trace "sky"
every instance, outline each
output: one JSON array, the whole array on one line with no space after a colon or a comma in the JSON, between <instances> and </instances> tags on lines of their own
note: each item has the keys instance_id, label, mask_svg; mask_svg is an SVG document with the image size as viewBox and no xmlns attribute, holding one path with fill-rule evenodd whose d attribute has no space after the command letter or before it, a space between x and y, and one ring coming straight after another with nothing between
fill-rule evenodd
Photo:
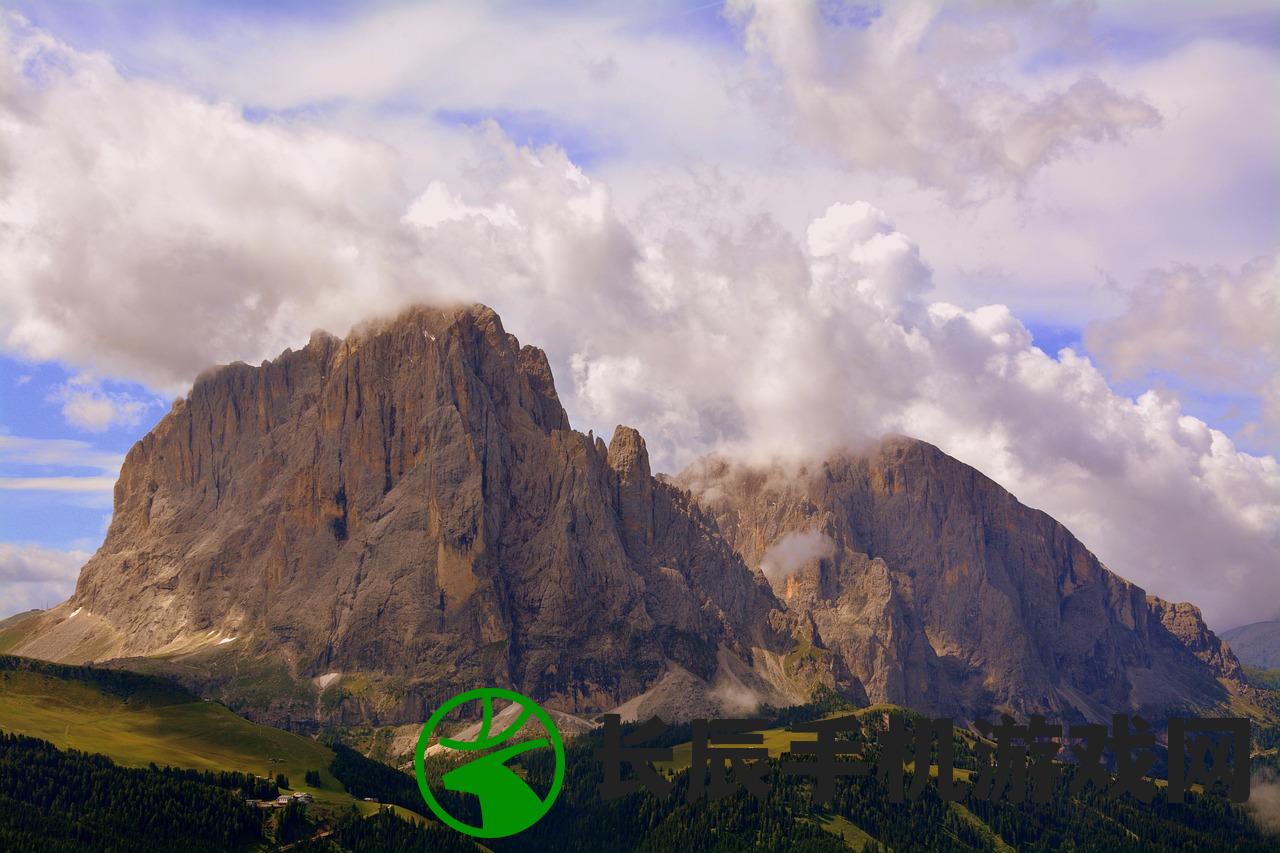
<instances>
[{"instance_id":1,"label":"sky","mask_svg":"<svg viewBox=\"0 0 1280 853\"><path fill-rule=\"evenodd\" d=\"M124 456L208 365L271 358L321 328L342 335L356 322L421 302L481 301L497 309L509 331L546 350L574 426L607 434L624 422L646 435L656 469L674 473L705 452L756 462L808 459L891 431L927 439L1063 522L1113 570L1163 598L1196 602L1216 630L1280 615L1280 10L1272 2L796 2L516 3L5 2L0 26L0 615L62 601L110 523L112 483Z\"/></svg>"}]
</instances>

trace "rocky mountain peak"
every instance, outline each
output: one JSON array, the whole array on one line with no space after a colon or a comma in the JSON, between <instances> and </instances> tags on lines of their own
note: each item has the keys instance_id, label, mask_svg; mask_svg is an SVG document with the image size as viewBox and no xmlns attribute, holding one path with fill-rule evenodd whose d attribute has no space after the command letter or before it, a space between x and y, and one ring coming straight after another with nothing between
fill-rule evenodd
<instances>
[{"instance_id":1,"label":"rocky mountain peak","mask_svg":"<svg viewBox=\"0 0 1280 853\"><path fill-rule=\"evenodd\" d=\"M46 616L24 653L66 660L136 656L182 661L214 694L226 689L221 672L263 665L304 686L314 678L348 698L286 713L398 721L417 718L440 695L479 685L512 686L567 711L606 710L644 692L667 673L679 670L709 687L728 654L745 673L758 664L757 655L786 652L786 637L770 626L777 603L682 493L651 478L643 438L621 426L610 449L569 428L544 352L509 335L492 309L471 306L442 309L415 307L389 319L360 325L345 340L317 333L306 346L256 367L236 363L203 373L187 396L128 454L117 485L113 520L105 543L83 569L73 599ZM362 695L340 693L350 683L362 684Z\"/></svg>"},{"instance_id":2,"label":"rocky mountain peak","mask_svg":"<svg viewBox=\"0 0 1280 853\"><path fill-rule=\"evenodd\" d=\"M649 480L651 476L648 453L644 439L634 428L618 425L608 446L608 464L617 474L621 483L645 482Z\"/></svg>"},{"instance_id":3,"label":"rocky mountain peak","mask_svg":"<svg viewBox=\"0 0 1280 853\"><path fill-rule=\"evenodd\" d=\"M790 610L807 615L817 644L834 651L849 668L853 690L863 690L869 699L972 716L996 707L1021 712L1077 713L1096 718L1137 708L1153 714L1174 706L1211 707L1244 688L1238 662L1191 605L1165 603L1108 570L1063 526L1044 513L1025 506L995 482L925 442L894 435L858 452L838 453L817 464L791 470L736 466L721 460L696 464L678 478L717 520L718 527L751 566L786 563L775 556L781 548L804 559L773 580ZM798 551L795 543L822 537L822 546Z\"/></svg>"},{"instance_id":4,"label":"rocky mountain peak","mask_svg":"<svg viewBox=\"0 0 1280 853\"><path fill-rule=\"evenodd\" d=\"M1112 711L1214 705L1239 685L1239 664L1189 605L1168 605L1110 572L1062 526L932 445L900 436L796 469L750 467L706 459L672 482L653 477L644 438L619 425L609 443L571 429L543 351L520 343L485 306L414 309L358 327L344 339L316 332L305 346L255 367L238 363L210 370L128 454L116 485L112 526L67 603L28 620L34 627L16 653L68 661L130 658L129 666L164 667L199 689L273 722L420 722L442 697L477 686L510 686L564 712L589 713L623 706L629 714L686 717L802 701L820 683L855 697L965 717L1000 710L1104 716Z\"/></svg>"}]
</instances>

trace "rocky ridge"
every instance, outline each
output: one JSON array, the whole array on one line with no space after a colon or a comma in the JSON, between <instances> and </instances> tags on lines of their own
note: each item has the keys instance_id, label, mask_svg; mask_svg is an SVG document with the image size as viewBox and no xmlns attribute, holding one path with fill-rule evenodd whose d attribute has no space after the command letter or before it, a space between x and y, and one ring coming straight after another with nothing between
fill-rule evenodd
<instances>
[{"instance_id":1,"label":"rocky ridge","mask_svg":"<svg viewBox=\"0 0 1280 853\"><path fill-rule=\"evenodd\" d=\"M717 527L753 569L766 566L790 536L820 537L826 545L797 565L777 567L770 575L777 596L799 617L804 638L816 649L829 650L849 672L847 691L873 702L889 702L972 718L993 708L1101 718L1116 710L1214 706L1245 690L1241 667L1226 644L1208 629L1194 605L1167 603L1111 572L1063 526L1043 512L1026 507L998 484L929 444L905 437L890 437L858 451L835 454L820 465L795 469L742 467L717 459L701 460L677 478L717 520Z\"/></svg>"}]
</instances>

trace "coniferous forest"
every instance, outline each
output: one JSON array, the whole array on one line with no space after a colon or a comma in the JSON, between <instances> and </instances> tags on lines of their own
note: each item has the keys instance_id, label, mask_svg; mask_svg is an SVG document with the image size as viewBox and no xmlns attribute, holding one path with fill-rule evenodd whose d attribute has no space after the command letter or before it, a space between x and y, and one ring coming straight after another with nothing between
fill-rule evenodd
<instances>
[{"instance_id":1,"label":"coniferous forest","mask_svg":"<svg viewBox=\"0 0 1280 853\"><path fill-rule=\"evenodd\" d=\"M0 732L0 850L91 850L114 851L181 849L190 850L248 850L263 839L260 811L246 803L240 792L220 783L236 784L235 775L120 767L104 756L59 750L46 741Z\"/></svg>"},{"instance_id":2,"label":"coniferous forest","mask_svg":"<svg viewBox=\"0 0 1280 853\"><path fill-rule=\"evenodd\" d=\"M688 851L987 850L1275 850L1277 838L1265 836L1244 809L1218 796L1190 794L1185 804L1170 804L1161 790L1149 805L1129 797L1107 798L1091 787L1078 794L1068 794L1069 766L1058 794L1047 804L988 801L974 796L968 785L959 803L939 799L932 781L917 799L893 803L884 782L876 776L840 779L828 804L812 804L808 778L782 771L789 754L769 760L769 794L757 800L740 787L721 799L688 801L689 771L671 772L672 792L663 798L642 790L608 801L599 796L602 769L594 754L604 741L598 731L568 741L565 783L556 804L540 822L517 836L483 842L488 850L625 851ZM42 740L5 733L0 739L0 850L241 850L280 847L312 851L461 851L478 849L472 840L433 821L404 820L388 804L426 813L415 781L410 774L370 759L338 740L335 732L326 739L336 755L329 770L353 796L387 803L375 815L363 817L355 810L314 816L301 804L291 804L272 820L243 800L274 794L274 782L240 773L121 767L103 756L60 750ZM916 716L897 709L864 715L860 758L875 761L877 730L897 716L913 726ZM837 710L831 697L816 697L813 704L769 713L774 722L792 726ZM529 753L521 768L534 789L545 789L553 769L549 753ZM476 804L466 795L442 791L440 800L458 817L477 822ZM973 770L978 760L971 735L955 735L956 768ZM688 742L689 726L677 726L656 740L661 745ZM450 765L438 759L427 761L433 788Z\"/></svg>"}]
</instances>

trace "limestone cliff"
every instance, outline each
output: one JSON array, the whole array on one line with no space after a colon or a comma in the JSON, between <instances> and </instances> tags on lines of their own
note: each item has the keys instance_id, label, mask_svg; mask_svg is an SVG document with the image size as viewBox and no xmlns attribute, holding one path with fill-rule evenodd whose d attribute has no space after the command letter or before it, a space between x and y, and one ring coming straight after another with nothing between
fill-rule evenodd
<instances>
[{"instance_id":1,"label":"limestone cliff","mask_svg":"<svg viewBox=\"0 0 1280 853\"><path fill-rule=\"evenodd\" d=\"M1240 666L1228 648L1209 631L1192 605L1165 603L1106 569L1066 528L1044 513L1024 506L998 484L925 442L893 436L859 452L835 455L822 464L794 471L736 467L722 460L702 460L679 478L717 519L721 532L754 568L768 562L770 548L796 532L829 537L831 549L801 565L770 572L775 591L793 613L805 616L814 646L828 648L840 657L868 699L970 716L994 709L1100 717L1110 712L1139 708L1155 714L1171 706L1212 707L1243 687Z\"/></svg>"},{"instance_id":2,"label":"limestone cliff","mask_svg":"<svg viewBox=\"0 0 1280 853\"><path fill-rule=\"evenodd\" d=\"M785 651L790 641L774 629L779 605L762 576L749 571L685 493L651 478L645 444L635 431L619 427L611 445L570 429L543 352L508 335L491 309L476 307L442 311L422 309L358 330L345 341L317 332L306 347L255 367L237 363L209 372L128 455L115 490L115 512L104 544L83 569L73 598L46 617L46 626L20 652L63 659L166 656L181 674L218 696L237 670L281 678L283 694L297 693L291 682L331 691L314 714L395 721L420 719L439 697L479 685L511 686L567 711L604 710L640 694L673 668L710 683L723 649L750 667L756 654ZM294 703L280 713L306 716L309 710Z\"/></svg>"}]
</instances>

